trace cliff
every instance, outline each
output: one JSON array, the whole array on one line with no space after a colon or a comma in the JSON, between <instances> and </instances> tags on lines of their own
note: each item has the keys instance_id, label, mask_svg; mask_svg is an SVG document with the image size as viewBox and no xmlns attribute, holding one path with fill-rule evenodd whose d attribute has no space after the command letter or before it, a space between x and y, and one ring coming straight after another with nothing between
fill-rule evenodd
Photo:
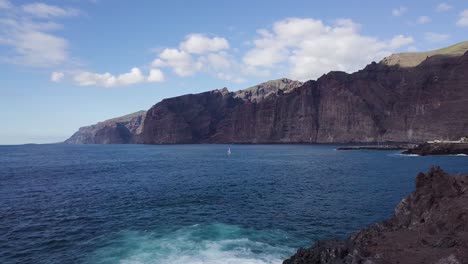
<instances>
[{"instance_id":1,"label":"cliff","mask_svg":"<svg viewBox=\"0 0 468 264\"><path fill-rule=\"evenodd\" d=\"M141 131L133 130L118 122L89 129L82 128L66 143L137 143L154 144L177 143L336 143L392 141L397 142L421 142L434 139L457 139L468 133L468 121L465 117L468 107L468 53L461 55L461 51L468 51L468 45L457 45L426 54L432 54L414 67L405 67L385 61L378 63L373 62L360 71L350 74L342 72L331 72L314 81L302 83L285 79L267 82L241 91L231 92L226 88L198 94L192 94L166 99L153 106L140 121L145 123L139 127Z\"/></svg>"},{"instance_id":2,"label":"cliff","mask_svg":"<svg viewBox=\"0 0 468 264\"><path fill-rule=\"evenodd\" d=\"M141 111L120 117L107 120L90 126L82 127L68 139L63 143L70 144L122 144L133 143L136 135L140 133L142 128L144 119L146 112L144 111Z\"/></svg>"},{"instance_id":3,"label":"cliff","mask_svg":"<svg viewBox=\"0 0 468 264\"><path fill-rule=\"evenodd\" d=\"M420 173L416 179L416 190L397 205L394 216L388 220L362 230L345 240L334 240L317 242L311 248L298 250L296 254L284 261L284 264L338 264L365 263L369 264L400 263L418 263L455 264L468 263L468 203L468 176L451 176L445 173L439 168L433 168L426 174Z\"/></svg>"},{"instance_id":4,"label":"cliff","mask_svg":"<svg viewBox=\"0 0 468 264\"><path fill-rule=\"evenodd\" d=\"M399 142L417 142L440 138L459 138L468 132L468 120L464 117L468 107L468 53L462 56L456 57L433 56L416 67L409 68L373 63L357 73L332 72L314 81L309 81L286 93L279 90L257 101L246 100L224 89L193 95L188 95L164 100L147 111L144 127L136 142L145 143L324 143L394 141Z\"/></svg>"}]
</instances>

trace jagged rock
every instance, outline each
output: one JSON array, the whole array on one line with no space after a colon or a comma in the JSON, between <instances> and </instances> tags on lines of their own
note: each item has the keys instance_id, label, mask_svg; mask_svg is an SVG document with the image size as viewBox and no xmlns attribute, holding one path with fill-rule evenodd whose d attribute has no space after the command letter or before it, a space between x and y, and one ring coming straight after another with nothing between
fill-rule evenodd
<instances>
[{"instance_id":1,"label":"jagged rock","mask_svg":"<svg viewBox=\"0 0 468 264\"><path fill-rule=\"evenodd\" d=\"M439 263L456 264L468 263L468 175L462 176L451 176L442 171L439 167L433 167L427 174L421 173L416 177L416 190L400 202L396 207L394 216L388 220L364 229L345 240L319 241L310 248L298 250L296 254L283 263L288 264L336 264L373 263L377 264L392 263Z\"/></svg>"},{"instance_id":2,"label":"jagged rock","mask_svg":"<svg viewBox=\"0 0 468 264\"><path fill-rule=\"evenodd\" d=\"M268 81L252 87L235 92L233 96L236 98L240 98L245 101L254 102L259 102L272 95L278 95L291 92L296 88L302 86L302 82L292 80L284 78L276 80Z\"/></svg>"}]
</instances>

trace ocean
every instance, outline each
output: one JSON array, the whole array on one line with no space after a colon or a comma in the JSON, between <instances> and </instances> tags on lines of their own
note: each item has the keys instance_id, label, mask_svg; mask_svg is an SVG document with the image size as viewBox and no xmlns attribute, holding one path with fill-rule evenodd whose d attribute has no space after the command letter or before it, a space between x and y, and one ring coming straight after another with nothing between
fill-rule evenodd
<instances>
[{"instance_id":1,"label":"ocean","mask_svg":"<svg viewBox=\"0 0 468 264\"><path fill-rule=\"evenodd\" d=\"M157 263L209 264L216 263L241 264L280 263L299 248L309 246L318 239L346 237L358 229L391 216L395 206L402 198L413 190L416 174L427 171L433 165L438 165L451 174L468 173L468 156L405 156L396 151L336 151L337 145L59 145L0 146L0 263ZM232 154L226 155L230 146Z\"/></svg>"}]
</instances>

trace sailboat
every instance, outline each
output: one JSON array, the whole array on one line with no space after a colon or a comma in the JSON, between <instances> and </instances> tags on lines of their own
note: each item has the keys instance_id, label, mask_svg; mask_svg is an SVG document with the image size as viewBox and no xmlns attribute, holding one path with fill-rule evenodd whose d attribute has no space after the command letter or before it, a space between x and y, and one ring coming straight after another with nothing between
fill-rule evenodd
<instances>
[{"instance_id":1,"label":"sailboat","mask_svg":"<svg viewBox=\"0 0 468 264\"><path fill-rule=\"evenodd\" d=\"M227 153L227 155L231 155L231 150L229 146Z\"/></svg>"}]
</instances>

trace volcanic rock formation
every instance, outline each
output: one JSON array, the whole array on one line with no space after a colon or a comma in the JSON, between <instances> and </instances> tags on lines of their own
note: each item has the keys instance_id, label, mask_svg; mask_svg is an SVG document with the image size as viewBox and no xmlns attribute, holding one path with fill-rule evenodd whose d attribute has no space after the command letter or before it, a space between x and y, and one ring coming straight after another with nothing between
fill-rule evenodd
<instances>
[{"instance_id":1,"label":"volcanic rock formation","mask_svg":"<svg viewBox=\"0 0 468 264\"><path fill-rule=\"evenodd\" d=\"M333 143L393 141L398 142L421 142L434 139L456 139L468 134L468 120L466 116L468 109L468 52L461 56L468 48L464 43L432 52L414 67L409 67L384 60L380 63L373 62L360 71L350 74L342 72L331 72L314 81L302 83L285 79L267 82L238 92L230 92L225 88L198 94L190 94L163 100L147 111L145 117L140 118L138 129L124 129L120 122L113 122L112 126L93 126L91 130L82 128L66 143L137 143L154 144L177 143Z\"/></svg>"},{"instance_id":2,"label":"volcanic rock formation","mask_svg":"<svg viewBox=\"0 0 468 264\"><path fill-rule=\"evenodd\" d=\"M440 168L434 167L426 174L420 173L416 179L416 190L399 203L392 218L386 221L364 229L343 241L335 240L318 242L308 249L301 249L289 259L285 260L283 264L340 264L363 263L370 264L403 263L414 264L418 263L451 264L457 264L468 263L468 176L451 176L445 173Z\"/></svg>"}]
</instances>

